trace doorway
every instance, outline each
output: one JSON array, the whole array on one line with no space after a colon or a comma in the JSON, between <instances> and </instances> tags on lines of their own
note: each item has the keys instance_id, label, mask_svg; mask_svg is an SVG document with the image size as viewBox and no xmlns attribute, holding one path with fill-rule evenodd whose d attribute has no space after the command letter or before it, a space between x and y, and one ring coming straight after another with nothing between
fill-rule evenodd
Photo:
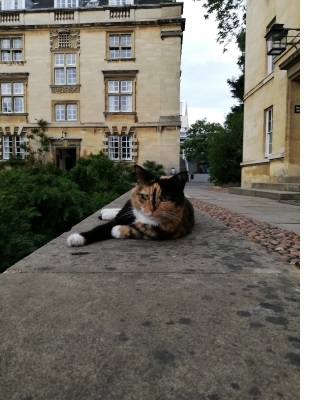
<instances>
[{"instance_id":1,"label":"doorway","mask_svg":"<svg viewBox=\"0 0 325 406\"><path fill-rule=\"evenodd\" d=\"M69 171L71 169L75 166L76 162L76 148L57 148L56 151L56 164L60 169Z\"/></svg>"}]
</instances>

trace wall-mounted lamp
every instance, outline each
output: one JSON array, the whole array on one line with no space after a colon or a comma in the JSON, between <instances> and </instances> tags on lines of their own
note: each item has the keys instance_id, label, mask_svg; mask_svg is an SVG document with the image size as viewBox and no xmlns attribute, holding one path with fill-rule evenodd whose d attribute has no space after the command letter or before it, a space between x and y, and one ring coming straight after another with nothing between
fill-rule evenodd
<instances>
[{"instance_id":1,"label":"wall-mounted lamp","mask_svg":"<svg viewBox=\"0 0 325 406\"><path fill-rule=\"evenodd\" d=\"M61 138L62 140L67 137L67 132L63 131L62 132Z\"/></svg>"},{"instance_id":2,"label":"wall-mounted lamp","mask_svg":"<svg viewBox=\"0 0 325 406\"><path fill-rule=\"evenodd\" d=\"M278 24L274 23L270 28L268 32L265 37L267 44L267 55L277 56L283 53L286 49L288 45L294 45L294 46L300 42L300 33L299 35L300 29L298 28L284 28L284 24ZM298 34L291 36L288 35L290 31L297 31ZM288 38L292 38L293 39L288 42Z\"/></svg>"}]
</instances>

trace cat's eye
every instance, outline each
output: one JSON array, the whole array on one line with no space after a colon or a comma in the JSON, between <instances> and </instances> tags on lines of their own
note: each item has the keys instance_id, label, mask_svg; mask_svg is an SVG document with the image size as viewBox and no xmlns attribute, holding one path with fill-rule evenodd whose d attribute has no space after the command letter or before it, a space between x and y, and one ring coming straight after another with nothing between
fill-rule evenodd
<instances>
[{"instance_id":1,"label":"cat's eye","mask_svg":"<svg viewBox=\"0 0 325 406\"><path fill-rule=\"evenodd\" d=\"M170 201L170 198L167 196L161 196L160 199L162 202L166 202Z\"/></svg>"},{"instance_id":2,"label":"cat's eye","mask_svg":"<svg viewBox=\"0 0 325 406\"><path fill-rule=\"evenodd\" d=\"M140 194L140 197L144 200L149 200L150 198L151 197L147 194Z\"/></svg>"}]
</instances>

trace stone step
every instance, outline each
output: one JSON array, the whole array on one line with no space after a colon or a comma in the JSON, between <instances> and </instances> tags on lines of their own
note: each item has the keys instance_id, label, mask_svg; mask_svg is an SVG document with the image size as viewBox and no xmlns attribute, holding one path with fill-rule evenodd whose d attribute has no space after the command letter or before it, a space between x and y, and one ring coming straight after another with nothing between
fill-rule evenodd
<instances>
[{"instance_id":1,"label":"stone step","mask_svg":"<svg viewBox=\"0 0 325 406\"><path fill-rule=\"evenodd\" d=\"M284 191L296 192L300 192L300 183L252 183L252 188L255 189L262 189Z\"/></svg>"},{"instance_id":2,"label":"stone step","mask_svg":"<svg viewBox=\"0 0 325 406\"><path fill-rule=\"evenodd\" d=\"M234 187L228 188L229 192L229 193L248 196L262 197L280 201L281 200L293 200L300 201L300 193L298 192L283 191L275 190L264 189L248 188Z\"/></svg>"}]
</instances>

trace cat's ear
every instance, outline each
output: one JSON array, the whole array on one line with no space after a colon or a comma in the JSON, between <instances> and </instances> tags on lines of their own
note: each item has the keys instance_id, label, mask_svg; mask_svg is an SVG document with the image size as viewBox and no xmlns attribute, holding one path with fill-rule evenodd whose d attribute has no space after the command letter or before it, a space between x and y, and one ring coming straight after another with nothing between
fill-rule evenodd
<instances>
[{"instance_id":1,"label":"cat's ear","mask_svg":"<svg viewBox=\"0 0 325 406\"><path fill-rule=\"evenodd\" d=\"M135 165L134 168L137 177L138 183L150 184L155 178L155 175L154 175L146 170L140 166L139 165Z\"/></svg>"},{"instance_id":2,"label":"cat's ear","mask_svg":"<svg viewBox=\"0 0 325 406\"><path fill-rule=\"evenodd\" d=\"M182 183L186 183L188 180L188 173L187 171L183 171L179 173L173 176L176 177L177 177L178 181Z\"/></svg>"},{"instance_id":3,"label":"cat's ear","mask_svg":"<svg viewBox=\"0 0 325 406\"><path fill-rule=\"evenodd\" d=\"M171 179L178 182L179 183L183 186L184 189L186 182L188 182L188 172L186 171L182 171L182 172L175 174Z\"/></svg>"}]
</instances>

